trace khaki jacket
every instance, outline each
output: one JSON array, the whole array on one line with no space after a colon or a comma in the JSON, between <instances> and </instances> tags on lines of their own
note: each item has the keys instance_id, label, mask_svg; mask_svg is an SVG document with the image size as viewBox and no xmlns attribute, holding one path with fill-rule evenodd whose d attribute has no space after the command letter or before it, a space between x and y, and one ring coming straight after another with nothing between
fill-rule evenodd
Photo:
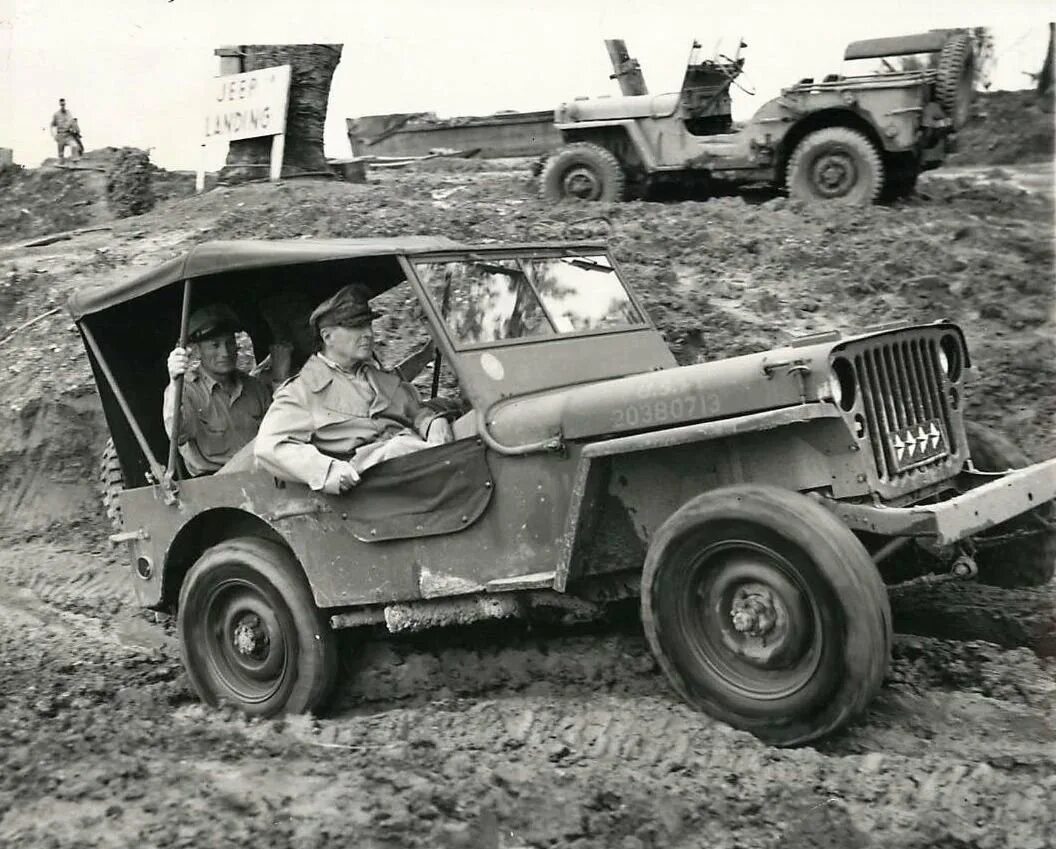
<instances>
[{"instance_id":1,"label":"khaki jacket","mask_svg":"<svg viewBox=\"0 0 1056 849\"><path fill-rule=\"evenodd\" d=\"M307 361L299 373L276 390L273 401L260 426L254 451L259 466L279 478L308 484L313 489L330 491L327 481L334 460L354 460L362 469L367 466L366 458L372 450L398 434L412 433L424 439L437 413L422 406L414 389L395 375L364 363L347 372L316 353Z\"/></svg>"}]
</instances>

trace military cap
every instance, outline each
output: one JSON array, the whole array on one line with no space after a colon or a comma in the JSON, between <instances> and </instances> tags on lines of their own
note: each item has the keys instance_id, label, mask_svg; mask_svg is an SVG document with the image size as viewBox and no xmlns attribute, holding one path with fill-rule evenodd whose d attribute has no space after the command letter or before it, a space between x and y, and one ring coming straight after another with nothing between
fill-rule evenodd
<instances>
[{"instance_id":1,"label":"military cap","mask_svg":"<svg viewBox=\"0 0 1056 849\"><path fill-rule=\"evenodd\" d=\"M235 312L227 304L215 303L198 308L193 311L189 318L188 325L188 340L192 342L198 342L221 335L235 332L242 329L243 325Z\"/></svg>"},{"instance_id":2,"label":"military cap","mask_svg":"<svg viewBox=\"0 0 1056 849\"><path fill-rule=\"evenodd\" d=\"M319 304L312 312L309 318L309 323L314 333L318 334L322 328L335 326L356 327L366 326L383 314L370 308L367 293L362 285L350 284L341 289L331 297Z\"/></svg>"}]
</instances>

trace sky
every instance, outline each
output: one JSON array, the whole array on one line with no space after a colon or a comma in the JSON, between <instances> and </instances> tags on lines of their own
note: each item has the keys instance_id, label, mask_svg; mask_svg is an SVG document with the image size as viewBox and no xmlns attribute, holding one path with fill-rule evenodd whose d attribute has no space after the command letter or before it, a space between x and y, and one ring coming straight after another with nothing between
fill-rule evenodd
<instances>
[{"instance_id":1,"label":"sky","mask_svg":"<svg viewBox=\"0 0 1056 849\"><path fill-rule=\"evenodd\" d=\"M1047 20L1056 20L1054 0L871 0L740 0L736 2L607 0L380 0L371 4L343 0L0 0L0 147L14 148L15 161L33 167L55 150L47 128L60 96L78 119L87 148L128 145L149 149L154 163L170 169L218 168L227 146L213 142L203 150L201 134L209 82L220 72L215 47L252 43L344 43L343 54L333 80L325 134L327 156L351 156L344 119L378 113L432 111L443 117L551 108L576 96L618 94L603 40L622 37L640 63L651 93L677 91L694 37L708 54L735 52L739 39L746 41L746 76L757 95L734 92L734 119L742 120L797 79L845 70L841 56L848 41L952 27L990 26L996 41L993 89L1024 89L1040 66L1048 40Z\"/></svg>"}]
</instances>

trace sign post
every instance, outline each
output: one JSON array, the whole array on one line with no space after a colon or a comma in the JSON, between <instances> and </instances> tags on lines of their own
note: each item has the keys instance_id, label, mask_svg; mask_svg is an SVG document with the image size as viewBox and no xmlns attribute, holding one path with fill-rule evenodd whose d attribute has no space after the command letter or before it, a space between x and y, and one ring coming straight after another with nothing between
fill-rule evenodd
<instances>
[{"instance_id":1,"label":"sign post","mask_svg":"<svg viewBox=\"0 0 1056 849\"><path fill-rule=\"evenodd\" d=\"M258 70L216 77L209 92L205 114L203 148L205 142L222 140L227 142L272 135L272 144L269 176L272 181L280 178L284 151L286 115L292 66L283 65ZM204 156L196 178L196 187L199 192L204 188Z\"/></svg>"}]
</instances>

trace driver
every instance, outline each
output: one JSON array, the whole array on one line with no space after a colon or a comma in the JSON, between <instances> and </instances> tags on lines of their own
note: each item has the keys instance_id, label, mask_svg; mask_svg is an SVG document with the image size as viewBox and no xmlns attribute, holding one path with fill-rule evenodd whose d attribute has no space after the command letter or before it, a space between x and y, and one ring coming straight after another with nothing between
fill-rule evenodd
<instances>
[{"instance_id":1,"label":"driver","mask_svg":"<svg viewBox=\"0 0 1056 849\"><path fill-rule=\"evenodd\" d=\"M168 356L167 365L170 381L164 392L163 415L166 432L171 439L176 415L175 404L176 383L182 374L184 382L179 429L179 451L189 474L193 477L216 472L254 437L270 401L270 391L261 381L237 369L237 348L235 333L243 325L231 307L217 303L198 308L190 316L188 322L188 348L176 347ZM198 354L201 363L196 367L189 367L192 354Z\"/></svg>"},{"instance_id":2,"label":"driver","mask_svg":"<svg viewBox=\"0 0 1056 849\"><path fill-rule=\"evenodd\" d=\"M354 284L345 287L317 307L308 319L319 351L307 360L298 375L278 388L258 432L254 450L258 465L281 479L305 483L313 489L336 494L354 487L365 470L383 461L453 440L451 425L441 414L421 404L414 389L397 375L378 368L373 362L374 339L371 322L381 315L370 308L363 290Z\"/></svg>"}]
</instances>

